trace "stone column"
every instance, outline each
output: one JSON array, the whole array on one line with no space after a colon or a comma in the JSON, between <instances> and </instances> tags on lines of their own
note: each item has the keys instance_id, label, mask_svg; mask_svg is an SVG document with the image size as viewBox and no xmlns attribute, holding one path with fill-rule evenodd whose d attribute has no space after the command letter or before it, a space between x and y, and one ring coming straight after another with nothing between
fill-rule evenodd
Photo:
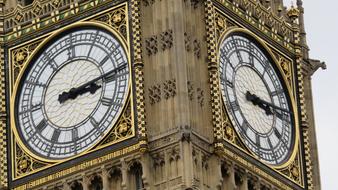
<instances>
[{"instance_id":1,"label":"stone column","mask_svg":"<svg viewBox=\"0 0 338 190\"><path fill-rule=\"evenodd\" d=\"M110 186L110 181L109 183L110 176L109 171L104 167L102 167L102 171L101 178L102 178L103 190L109 190Z\"/></svg>"},{"instance_id":2,"label":"stone column","mask_svg":"<svg viewBox=\"0 0 338 190\"><path fill-rule=\"evenodd\" d=\"M81 182L83 189L84 190L89 190L89 187L91 182L89 178L90 177L88 177L84 175L83 174L82 180L82 184Z\"/></svg>"},{"instance_id":3,"label":"stone column","mask_svg":"<svg viewBox=\"0 0 338 190\"><path fill-rule=\"evenodd\" d=\"M128 177L128 168L126 163L124 159L121 159L121 165L122 181L122 189L125 190L129 190L127 189Z\"/></svg>"}]
</instances>

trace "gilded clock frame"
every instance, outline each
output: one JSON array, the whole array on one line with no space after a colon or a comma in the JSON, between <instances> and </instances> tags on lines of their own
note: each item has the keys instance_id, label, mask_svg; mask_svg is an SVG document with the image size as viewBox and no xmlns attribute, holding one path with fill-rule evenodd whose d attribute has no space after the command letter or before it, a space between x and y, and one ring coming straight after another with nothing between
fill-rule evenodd
<instances>
[{"instance_id":1,"label":"gilded clock frame","mask_svg":"<svg viewBox=\"0 0 338 190\"><path fill-rule=\"evenodd\" d=\"M257 34L251 31L252 27L256 27L253 21L248 25L244 25L235 19L229 16L227 12L223 10L232 6L231 4L225 2L225 8L219 5L211 0L207 0L206 18L213 22L207 29L209 35L215 37L207 39L209 44L212 44L207 48L213 53L208 55L210 63L208 64L213 64L213 59L216 62L217 72L219 67L219 46L223 39L231 33L236 32L243 32L252 37L267 53L273 61L279 73L283 78L284 83L287 88L294 113L295 129L295 135L293 149L287 161L281 165L273 166L259 160L241 141L241 139L237 142L239 138L227 116L222 99L219 81L219 74L217 73L217 85L214 81L211 85L211 88L217 88L220 100L219 112L214 108L212 108L215 117L218 113L223 126L219 129L214 122L214 136L216 141L214 145L216 149L216 153L225 158L229 157L235 159L242 165L255 172L259 172L262 177L268 179L279 187L285 189L292 189L290 186L267 175L263 168L270 169L285 178L293 182L297 186L303 188L305 187L305 164L303 152L303 145L300 139L300 118L299 97L296 83L297 79L295 75L299 72L296 67L296 51L294 51L294 45L290 42L285 49L281 50L274 46L275 42L279 43L281 42L274 38L263 38ZM251 157L249 159L236 155L230 151L233 149L226 145L227 143L237 149L245 155ZM226 139L226 125L230 125L232 132L232 140ZM257 32L264 36L268 31L261 25ZM230 9L234 12L245 19L251 19L244 15L237 9ZM252 159L265 166L261 168L251 165ZM287 61L288 71L282 68L281 60L283 59ZM293 169L297 169L298 177L294 177L292 173ZM222 133L222 139L218 136ZM211 76L209 80L214 80Z\"/></svg>"},{"instance_id":2,"label":"gilded clock frame","mask_svg":"<svg viewBox=\"0 0 338 190\"><path fill-rule=\"evenodd\" d=\"M8 49L9 65L10 70L9 79L9 94L10 99L9 103L10 111L10 125L11 127L9 132L11 143L11 155L12 161L10 165L12 173L11 178L11 182L37 173L48 168L56 166L70 160L76 159L82 156L92 153L96 151L118 143L136 137L136 132L135 117L133 105L134 103L132 83L132 65L131 58L130 37L128 9L128 3L125 2L99 13L77 21L65 27L46 33L39 37L12 47ZM101 28L109 32L115 36L120 43L126 54L129 70L128 94L124 100L124 104L113 127L108 131L102 139L81 153L77 155L64 159L56 160L52 160L40 157L27 148L20 138L17 130L15 124L14 110L15 108L14 102L21 78L27 67L40 49L45 47L46 44L56 36L66 31L83 26L92 26ZM44 163L45 165L28 173L19 175L16 174L16 153L16 144L18 144L19 148L34 161ZM124 36L114 28L106 23L95 19L101 16L114 11L118 11L119 9L124 10L126 25L126 36ZM131 134L130 134L115 141L104 144L102 144L121 121L128 107L130 108L131 126ZM12 69L14 62L11 54L15 49L35 43L39 43L25 61L16 79L13 78L14 70ZM140 147L137 143L132 146L130 147Z\"/></svg>"},{"instance_id":3,"label":"gilded clock frame","mask_svg":"<svg viewBox=\"0 0 338 190\"><path fill-rule=\"evenodd\" d=\"M297 109L295 97L290 85L288 82L286 77L280 65L279 65L277 60L265 43L265 42L258 37L258 36L246 29L240 28L232 28L223 33L218 40L217 51L218 53L220 50L220 44L230 35L234 33L239 33L248 35L254 39L256 43L258 43L267 53L273 61L272 65L275 65L278 70L277 71L282 77L282 81L285 85L290 101L293 113L298 113L298 109ZM291 164L291 163L295 158L296 155L298 151L299 135L299 121L298 114L294 114L293 119L295 124L293 127L295 128L294 133L294 138L293 140L294 142L292 146L292 151L286 162L285 162L280 165L270 165L266 163L263 161L261 162L268 166L277 169L281 169L286 167ZM259 157L254 154L250 149L246 148L250 153L250 156L252 156L260 161ZM219 67L220 61L220 54L218 54L217 57L217 63ZM241 139L243 141L242 136L238 135ZM228 113L223 113L226 114Z\"/></svg>"}]
</instances>

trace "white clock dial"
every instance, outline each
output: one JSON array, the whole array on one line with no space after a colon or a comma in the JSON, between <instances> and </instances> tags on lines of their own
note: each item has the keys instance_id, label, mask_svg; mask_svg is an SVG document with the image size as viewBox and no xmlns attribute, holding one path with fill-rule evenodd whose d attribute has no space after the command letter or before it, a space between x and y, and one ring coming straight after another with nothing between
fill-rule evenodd
<instances>
[{"instance_id":1,"label":"white clock dial","mask_svg":"<svg viewBox=\"0 0 338 190\"><path fill-rule=\"evenodd\" d=\"M288 93L283 86L283 80L280 78L272 64L271 60L257 44L246 35L238 34L232 34L225 39L221 44L220 49L220 83L223 99L230 119L239 135L242 139L245 145L258 157L265 162L272 165L279 165L284 163L290 156L292 149L294 134L294 123L292 109L289 99Z\"/></svg>"},{"instance_id":2,"label":"white clock dial","mask_svg":"<svg viewBox=\"0 0 338 190\"><path fill-rule=\"evenodd\" d=\"M41 49L32 60L21 79L16 98L16 122L18 131L24 143L36 155L49 159L62 159L71 157L85 151L102 139L115 124L121 113L128 94L129 74L128 61L125 50L122 45L113 34L103 29L87 26L63 33L54 38L46 47Z\"/></svg>"}]
</instances>

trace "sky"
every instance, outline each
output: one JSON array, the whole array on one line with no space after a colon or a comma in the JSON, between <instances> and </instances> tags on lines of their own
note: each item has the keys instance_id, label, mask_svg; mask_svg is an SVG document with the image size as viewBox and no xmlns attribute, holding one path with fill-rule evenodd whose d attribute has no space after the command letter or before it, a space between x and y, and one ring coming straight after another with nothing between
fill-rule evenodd
<instances>
[{"instance_id":1,"label":"sky","mask_svg":"<svg viewBox=\"0 0 338 190\"><path fill-rule=\"evenodd\" d=\"M310 57L313 59L318 59L325 62L327 66L326 70L319 69L312 77L312 87L314 103L318 149L322 190L337 190L338 188L337 182L338 160L338 127L336 123L338 123L338 65L336 62L338 51L337 44L338 46L338 1L334 0L303 0L305 12L305 24L307 36L307 41L310 48ZM284 0L286 6L291 6L291 0Z\"/></svg>"}]
</instances>

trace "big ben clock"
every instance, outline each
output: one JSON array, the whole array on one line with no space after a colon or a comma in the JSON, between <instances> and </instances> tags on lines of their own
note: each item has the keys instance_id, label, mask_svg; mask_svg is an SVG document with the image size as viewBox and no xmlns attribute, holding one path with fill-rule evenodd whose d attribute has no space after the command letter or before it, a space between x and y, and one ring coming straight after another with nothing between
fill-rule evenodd
<instances>
[{"instance_id":1,"label":"big ben clock","mask_svg":"<svg viewBox=\"0 0 338 190\"><path fill-rule=\"evenodd\" d=\"M285 81L274 61L267 51L255 38L248 34L243 32L233 32L225 37L220 46L219 73L220 71L220 85L224 104L230 120L243 143L258 159L270 165L277 167L282 165L289 160L294 148L296 134L295 129L294 109L289 90Z\"/></svg>"},{"instance_id":2,"label":"big ben clock","mask_svg":"<svg viewBox=\"0 0 338 190\"><path fill-rule=\"evenodd\" d=\"M121 114L128 96L130 78L127 51L122 40L108 29L96 24L82 24L63 31L51 37L42 45L38 49L29 60L23 73L19 74L19 81L15 88L14 95L15 102L13 111L15 117L16 133L22 143L30 152L39 157L50 160L66 159L84 152L94 146L113 128Z\"/></svg>"}]
</instances>

